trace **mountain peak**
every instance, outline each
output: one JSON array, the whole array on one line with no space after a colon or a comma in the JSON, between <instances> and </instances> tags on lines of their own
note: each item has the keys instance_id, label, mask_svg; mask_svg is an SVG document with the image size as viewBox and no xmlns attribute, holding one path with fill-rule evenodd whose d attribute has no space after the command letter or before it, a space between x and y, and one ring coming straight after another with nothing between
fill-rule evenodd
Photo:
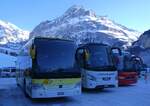
<instances>
[{"instance_id":1,"label":"mountain peak","mask_svg":"<svg viewBox=\"0 0 150 106\"><path fill-rule=\"evenodd\" d=\"M150 29L146 31L142 34L145 35L150 35Z\"/></svg>"},{"instance_id":2,"label":"mountain peak","mask_svg":"<svg viewBox=\"0 0 150 106\"><path fill-rule=\"evenodd\" d=\"M11 23L6 21L0 20L0 25L1 27L10 29L21 30L20 28L13 24L11 24Z\"/></svg>"},{"instance_id":3,"label":"mountain peak","mask_svg":"<svg viewBox=\"0 0 150 106\"><path fill-rule=\"evenodd\" d=\"M68 9L63 16L65 17L69 17L73 18L74 17L87 16L91 16L94 17L92 16L96 17L95 12L94 11L85 9L83 6L78 5L74 5Z\"/></svg>"},{"instance_id":4,"label":"mountain peak","mask_svg":"<svg viewBox=\"0 0 150 106\"><path fill-rule=\"evenodd\" d=\"M68 10L76 10L83 9L85 8L81 5L75 5L71 6Z\"/></svg>"},{"instance_id":5,"label":"mountain peak","mask_svg":"<svg viewBox=\"0 0 150 106\"><path fill-rule=\"evenodd\" d=\"M29 36L29 32L27 31L25 31L21 29L13 24L2 20L0 20L0 46L6 46L10 44L10 43L14 43L14 44L22 42L28 40Z\"/></svg>"},{"instance_id":6,"label":"mountain peak","mask_svg":"<svg viewBox=\"0 0 150 106\"><path fill-rule=\"evenodd\" d=\"M41 23L37 26L34 29L30 34L30 36L31 38L35 36L46 36L62 38L69 39L76 41L78 43L94 42L105 43L112 45L123 46L125 47L130 46L133 41L136 41L139 36L139 33L136 31L131 30L122 25L118 24L115 22L111 20L106 16L97 16L92 10L86 9L82 6L75 5L71 7L63 14L63 15L53 20L46 21Z\"/></svg>"}]
</instances>

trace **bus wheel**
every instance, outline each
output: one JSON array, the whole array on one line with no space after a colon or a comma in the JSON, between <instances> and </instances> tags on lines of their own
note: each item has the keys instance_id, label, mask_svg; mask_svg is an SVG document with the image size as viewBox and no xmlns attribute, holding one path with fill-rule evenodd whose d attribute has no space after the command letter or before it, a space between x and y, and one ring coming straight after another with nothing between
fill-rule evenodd
<instances>
[{"instance_id":1,"label":"bus wheel","mask_svg":"<svg viewBox=\"0 0 150 106\"><path fill-rule=\"evenodd\" d=\"M29 97L29 96L26 91L26 81L24 79L24 88L23 89L25 97Z\"/></svg>"},{"instance_id":2,"label":"bus wheel","mask_svg":"<svg viewBox=\"0 0 150 106\"><path fill-rule=\"evenodd\" d=\"M19 86L18 82L17 85L18 86Z\"/></svg>"}]
</instances>

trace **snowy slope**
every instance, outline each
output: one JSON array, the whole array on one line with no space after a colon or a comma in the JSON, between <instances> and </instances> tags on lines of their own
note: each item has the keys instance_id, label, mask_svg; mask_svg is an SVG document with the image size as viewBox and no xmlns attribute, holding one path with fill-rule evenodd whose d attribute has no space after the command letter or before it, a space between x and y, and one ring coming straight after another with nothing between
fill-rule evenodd
<instances>
[{"instance_id":1,"label":"snowy slope","mask_svg":"<svg viewBox=\"0 0 150 106\"><path fill-rule=\"evenodd\" d=\"M146 49L150 48L150 30L146 31L145 31L134 44L134 46L138 46L143 48Z\"/></svg>"},{"instance_id":2,"label":"snowy slope","mask_svg":"<svg viewBox=\"0 0 150 106\"><path fill-rule=\"evenodd\" d=\"M12 24L11 23L0 20L0 46L4 46L9 48L9 47L13 49L14 48L16 48L19 44L20 46L20 43L24 42L29 39L29 32L27 31L25 31Z\"/></svg>"},{"instance_id":3,"label":"snowy slope","mask_svg":"<svg viewBox=\"0 0 150 106\"><path fill-rule=\"evenodd\" d=\"M141 56L145 64L148 64L146 65L150 67L150 30L147 31L145 31L139 38L136 42L135 41L132 48L132 52L140 56L140 58Z\"/></svg>"},{"instance_id":4,"label":"snowy slope","mask_svg":"<svg viewBox=\"0 0 150 106\"><path fill-rule=\"evenodd\" d=\"M127 28L124 26L120 25L104 16L98 16L91 10L87 10L85 9L81 6L73 6L67 10L63 15L55 19L50 21L50 20L41 23L30 33L30 37L37 36L47 36L63 38L68 39L72 39L79 43L93 42L98 42L105 43L113 45L122 46L124 45L127 46L131 45L131 43L137 40L140 34L140 33L134 30Z\"/></svg>"}]
</instances>

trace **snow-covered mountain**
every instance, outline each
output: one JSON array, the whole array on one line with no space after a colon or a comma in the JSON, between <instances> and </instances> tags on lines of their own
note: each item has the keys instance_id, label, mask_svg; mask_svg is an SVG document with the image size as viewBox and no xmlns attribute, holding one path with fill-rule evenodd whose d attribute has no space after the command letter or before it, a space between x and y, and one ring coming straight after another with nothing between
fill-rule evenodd
<instances>
[{"instance_id":1,"label":"snow-covered mountain","mask_svg":"<svg viewBox=\"0 0 150 106\"><path fill-rule=\"evenodd\" d=\"M147 49L149 48L150 50L150 30L146 31L145 31L134 44L134 46L138 46L142 48Z\"/></svg>"},{"instance_id":2,"label":"snow-covered mountain","mask_svg":"<svg viewBox=\"0 0 150 106\"><path fill-rule=\"evenodd\" d=\"M29 32L27 31L25 31L12 24L11 23L0 20L0 46L1 46L14 49L18 47L21 44L29 39Z\"/></svg>"},{"instance_id":3,"label":"snow-covered mountain","mask_svg":"<svg viewBox=\"0 0 150 106\"><path fill-rule=\"evenodd\" d=\"M72 39L76 41L77 43L96 42L104 43L112 45L121 46L130 46L132 43L133 42L137 40L140 34L140 33L134 30L130 29L111 20L104 16L98 16L91 10L87 10L85 9L81 6L73 6L67 10L63 15L53 20L48 20L39 24L30 34L30 37L39 36L46 36L62 38L68 39Z\"/></svg>"},{"instance_id":4,"label":"snow-covered mountain","mask_svg":"<svg viewBox=\"0 0 150 106\"><path fill-rule=\"evenodd\" d=\"M145 31L139 38L136 42L134 42L132 47L131 50L132 53L140 56L140 58L141 56L145 64L148 64L146 65L150 67L150 62L149 64L150 60L150 30L147 31Z\"/></svg>"}]
</instances>

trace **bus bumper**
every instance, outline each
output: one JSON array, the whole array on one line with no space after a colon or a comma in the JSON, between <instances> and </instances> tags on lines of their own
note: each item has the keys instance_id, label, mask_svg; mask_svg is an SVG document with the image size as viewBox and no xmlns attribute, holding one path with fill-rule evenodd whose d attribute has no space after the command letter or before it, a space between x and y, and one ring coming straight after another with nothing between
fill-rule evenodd
<instances>
[{"instance_id":1,"label":"bus bumper","mask_svg":"<svg viewBox=\"0 0 150 106\"><path fill-rule=\"evenodd\" d=\"M87 81L89 82L85 84L84 83L83 88L90 88L88 89L92 88L90 89L99 88L109 88L118 87L118 81L114 82L116 83L112 82L113 83L109 82L111 83L106 82L108 83L97 82L91 81Z\"/></svg>"},{"instance_id":2,"label":"bus bumper","mask_svg":"<svg viewBox=\"0 0 150 106\"><path fill-rule=\"evenodd\" d=\"M80 95L81 93L81 88L75 88L77 89L63 90L58 90L60 91L52 90L46 90L42 89L44 90L40 89L33 89L31 95L30 94L31 98L48 98L63 97L69 96Z\"/></svg>"},{"instance_id":3,"label":"bus bumper","mask_svg":"<svg viewBox=\"0 0 150 106\"><path fill-rule=\"evenodd\" d=\"M91 89L98 88L105 88L118 87L118 75L117 71L111 71L113 72L107 71L102 71L98 72L94 71L89 71L85 70L82 74L83 75L82 80L82 84L83 88L87 88Z\"/></svg>"},{"instance_id":4,"label":"bus bumper","mask_svg":"<svg viewBox=\"0 0 150 106\"><path fill-rule=\"evenodd\" d=\"M119 85L129 85L137 83L137 80L133 79L135 80L119 80Z\"/></svg>"}]
</instances>

